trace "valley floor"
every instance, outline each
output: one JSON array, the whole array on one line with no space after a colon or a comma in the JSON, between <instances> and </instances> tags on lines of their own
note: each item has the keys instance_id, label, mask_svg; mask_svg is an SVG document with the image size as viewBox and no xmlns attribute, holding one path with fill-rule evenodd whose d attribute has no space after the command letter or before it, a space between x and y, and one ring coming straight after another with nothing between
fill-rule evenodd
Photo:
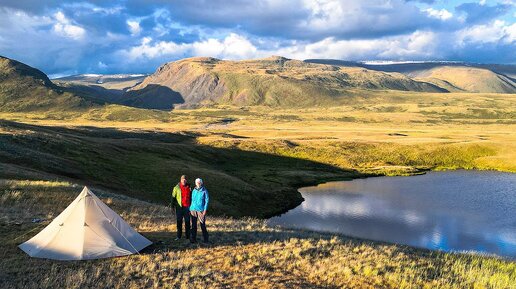
<instances>
[{"instance_id":1,"label":"valley floor","mask_svg":"<svg viewBox=\"0 0 516 289\"><path fill-rule=\"evenodd\" d=\"M74 262L63 262L30 258L16 246L33 236L68 205L81 190L81 186L66 182L9 180L4 178L0 183L0 278L3 288L184 288L516 288L516 263L493 257L445 253L412 248L404 246L348 238L343 236L268 227L264 221L250 218L238 219L214 217L207 219L213 245L191 245L185 240L175 241L175 221L169 208L137 200L93 187L99 197L139 231L155 243L139 254L125 257L98 260ZM42 223L31 223L34 218L42 219Z\"/></svg>"},{"instance_id":2,"label":"valley floor","mask_svg":"<svg viewBox=\"0 0 516 289\"><path fill-rule=\"evenodd\" d=\"M432 170L465 168L516 172L516 96L491 94L395 94L386 92L382 97L374 96L353 99L349 105L300 109L278 109L267 107L222 107L171 111L144 110L113 105L81 111L8 112L0 113L0 218L0 280L5 288L108 287L137 288L145 287L207 288L516 288L516 263L491 257L436 252L327 234L267 227L265 221L248 217L265 218L296 206L303 200L296 188L322 182L380 175L410 175ZM84 184L92 186L114 210L155 243L139 255L104 260L77 262L57 262L30 258L15 246L27 239L51 220L77 195ZM174 220L166 206L171 188L182 173L204 177L213 199L208 224L214 244L209 246L190 246L188 242L174 242ZM43 223L31 223L34 218L44 219Z\"/></svg>"}]
</instances>

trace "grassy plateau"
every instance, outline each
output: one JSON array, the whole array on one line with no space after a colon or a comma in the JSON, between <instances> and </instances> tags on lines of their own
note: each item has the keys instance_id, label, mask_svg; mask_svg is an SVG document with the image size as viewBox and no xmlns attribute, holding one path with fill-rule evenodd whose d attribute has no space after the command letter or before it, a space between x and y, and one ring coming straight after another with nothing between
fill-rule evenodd
<instances>
[{"instance_id":1,"label":"grassy plateau","mask_svg":"<svg viewBox=\"0 0 516 289\"><path fill-rule=\"evenodd\" d=\"M190 110L161 111L132 108L116 105L77 106L73 109L0 111L0 278L3 288L73 288L98 287L140 288L144 287L195 288L516 288L516 263L495 257L437 252L397 245L354 239L338 235L269 227L263 219L296 206L303 200L296 188L328 181L379 175L412 175L426 171L464 168L516 172L516 94L461 93L375 92L364 90L338 106L328 107L293 108L220 106ZM82 184L92 186L109 206L155 244L137 256L82 262L59 262L28 258L16 245L30 238L62 210L80 192ZM204 178L212 199L209 223L213 244L208 246L191 246L186 242L174 242L175 220L167 206L171 189L182 173ZM31 223L34 218L44 219L42 223Z\"/></svg>"}]
</instances>

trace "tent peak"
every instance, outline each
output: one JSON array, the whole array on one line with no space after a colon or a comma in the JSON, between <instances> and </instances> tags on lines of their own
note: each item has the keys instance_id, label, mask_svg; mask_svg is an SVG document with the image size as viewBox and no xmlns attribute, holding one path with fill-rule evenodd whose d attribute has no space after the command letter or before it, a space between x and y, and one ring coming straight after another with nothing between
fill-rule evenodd
<instances>
[{"instance_id":1,"label":"tent peak","mask_svg":"<svg viewBox=\"0 0 516 289\"><path fill-rule=\"evenodd\" d=\"M81 193L83 195L94 195L92 191L86 186L85 185Z\"/></svg>"}]
</instances>

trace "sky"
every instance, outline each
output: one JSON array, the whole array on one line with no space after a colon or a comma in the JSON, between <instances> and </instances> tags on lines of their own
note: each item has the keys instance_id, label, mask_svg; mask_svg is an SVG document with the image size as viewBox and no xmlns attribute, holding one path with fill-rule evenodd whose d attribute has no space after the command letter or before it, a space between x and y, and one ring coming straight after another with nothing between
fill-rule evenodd
<instances>
[{"instance_id":1,"label":"sky","mask_svg":"<svg viewBox=\"0 0 516 289\"><path fill-rule=\"evenodd\" d=\"M355 61L382 60L386 61L439 60L510 64L516 64L516 0L492 0L470 1L442 0L216 0L167 1L163 0L90 1L41 0L0 0L0 55L15 59L37 68L52 76L86 73L152 73L163 63L187 57L204 56L235 60L267 57L277 55L300 60L313 58L336 59Z\"/></svg>"}]
</instances>

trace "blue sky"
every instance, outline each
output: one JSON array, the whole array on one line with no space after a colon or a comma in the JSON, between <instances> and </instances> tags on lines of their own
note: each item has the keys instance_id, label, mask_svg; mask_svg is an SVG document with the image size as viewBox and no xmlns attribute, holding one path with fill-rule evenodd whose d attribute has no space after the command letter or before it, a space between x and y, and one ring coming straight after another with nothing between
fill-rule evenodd
<instances>
[{"instance_id":1,"label":"blue sky","mask_svg":"<svg viewBox=\"0 0 516 289\"><path fill-rule=\"evenodd\" d=\"M112 1L0 0L0 55L13 58L38 68L51 75L62 75L82 73L151 73L162 63L192 56L210 56L225 59L241 59L266 57L270 55L279 55L295 59L326 58L349 60L446 60L491 63L516 63L516 0L457 1L453 0L272 0L192 0L186 1L142 0Z\"/></svg>"}]
</instances>

